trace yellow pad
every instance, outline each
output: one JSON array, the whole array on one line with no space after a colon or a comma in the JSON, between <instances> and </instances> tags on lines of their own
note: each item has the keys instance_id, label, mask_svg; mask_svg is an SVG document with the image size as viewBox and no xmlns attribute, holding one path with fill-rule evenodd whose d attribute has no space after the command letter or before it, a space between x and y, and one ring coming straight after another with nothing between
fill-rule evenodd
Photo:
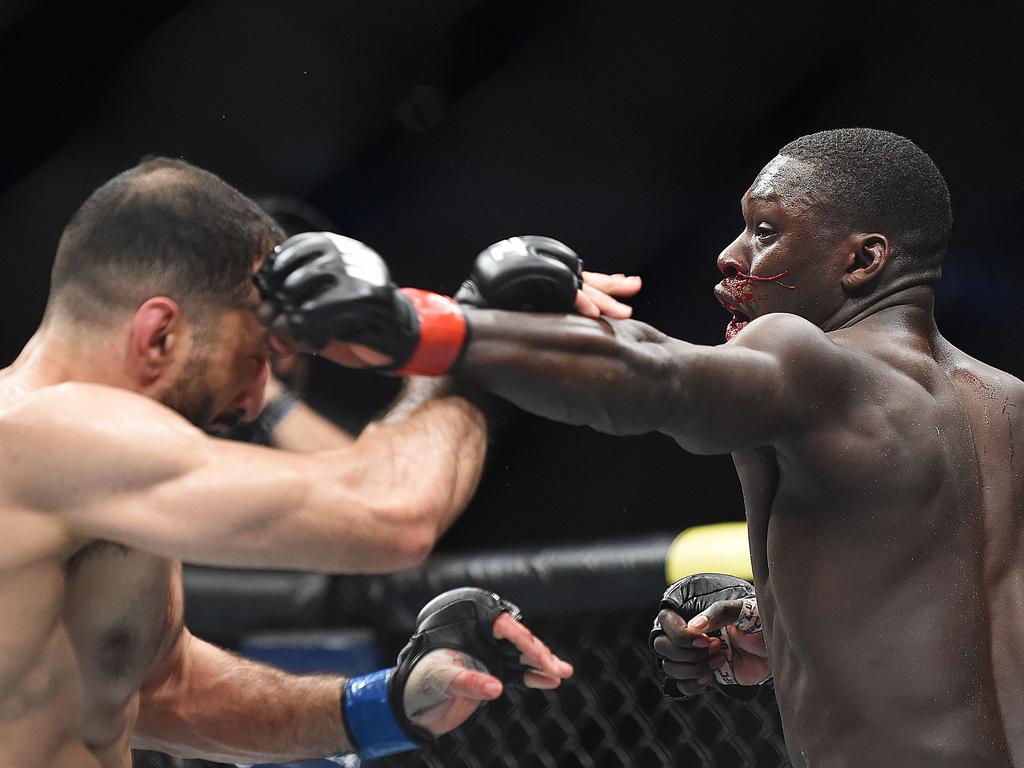
<instances>
[{"instance_id":1,"label":"yellow pad","mask_svg":"<svg viewBox=\"0 0 1024 768\"><path fill-rule=\"evenodd\" d=\"M666 573L667 583L671 584L687 576L698 573L724 573L752 581L752 575L745 522L728 522L691 527L679 534L670 546L666 559Z\"/></svg>"}]
</instances>

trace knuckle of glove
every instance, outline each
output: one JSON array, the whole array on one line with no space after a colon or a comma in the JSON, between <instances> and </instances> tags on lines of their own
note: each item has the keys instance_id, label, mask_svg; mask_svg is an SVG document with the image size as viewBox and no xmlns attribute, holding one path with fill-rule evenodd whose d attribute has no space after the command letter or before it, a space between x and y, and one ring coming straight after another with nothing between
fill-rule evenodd
<instances>
[{"instance_id":1,"label":"knuckle of glove","mask_svg":"<svg viewBox=\"0 0 1024 768\"><path fill-rule=\"evenodd\" d=\"M668 587L662 597L660 607L672 609L688 621L720 601L740 599L754 596L754 587L744 580L727 574L702 573L685 577Z\"/></svg>"},{"instance_id":2,"label":"knuckle of glove","mask_svg":"<svg viewBox=\"0 0 1024 768\"><path fill-rule=\"evenodd\" d=\"M488 247L476 259L470 278L455 296L456 300L474 306L510 310L527 310L543 312L568 312L574 308L576 293L582 284L582 262L567 246L550 238L539 236L525 236L510 238Z\"/></svg>"},{"instance_id":3,"label":"knuckle of glove","mask_svg":"<svg viewBox=\"0 0 1024 768\"><path fill-rule=\"evenodd\" d=\"M397 319L392 323L388 319L396 314L395 287L391 282L386 265L377 253L359 241L329 232L307 232L288 238L271 253L254 278L262 299L274 310L271 331L295 347L308 351L319 351L332 339L345 342L372 341L372 329L399 324ZM390 351L385 343L383 351Z\"/></svg>"},{"instance_id":4,"label":"knuckle of glove","mask_svg":"<svg viewBox=\"0 0 1024 768\"><path fill-rule=\"evenodd\" d=\"M574 251L562 242L546 236L524 236L520 238L525 242L529 251L540 256L554 259L564 264L582 284L583 261Z\"/></svg>"},{"instance_id":5,"label":"knuckle of glove","mask_svg":"<svg viewBox=\"0 0 1024 768\"><path fill-rule=\"evenodd\" d=\"M329 239L322 233L309 232L292 236L274 248L264 261L257 273L262 283L271 291L278 289L288 276L312 260L325 254L336 253L336 249Z\"/></svg>"}]
</instances>

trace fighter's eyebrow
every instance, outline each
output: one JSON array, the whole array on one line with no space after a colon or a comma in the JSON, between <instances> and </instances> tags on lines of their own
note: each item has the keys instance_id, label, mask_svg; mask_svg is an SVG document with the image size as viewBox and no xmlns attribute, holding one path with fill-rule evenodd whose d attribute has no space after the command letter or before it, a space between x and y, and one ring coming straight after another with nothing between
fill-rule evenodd
<instances>
[{"instance_id":1,"label":"fighter's eyebrow","mask_svg":"<svg viewBox=\"0 0 1024 768\"><path fill-rule=\"evenodd\" d=\"M741 212L745 220L750 214L750 208L751 204L773 203L777 204L781 203L781 197L773 191L755 194L747 193L741 200Z\"/></svg>"}]
</instances>

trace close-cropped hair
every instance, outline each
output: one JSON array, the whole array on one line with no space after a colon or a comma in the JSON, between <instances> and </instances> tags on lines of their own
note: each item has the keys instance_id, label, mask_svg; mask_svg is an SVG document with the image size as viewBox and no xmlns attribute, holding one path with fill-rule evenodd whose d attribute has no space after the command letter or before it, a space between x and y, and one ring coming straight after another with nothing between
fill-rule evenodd
<instances>
[{"instance_id":1,"label":"close-cropped hair","mask_svg":"<svg viewBox=\"0 0 1024 768\"><path fill-rule=\"evenodd\" d=\"M133 309L154 295L165 295L193 311L242 303L251 292L253 266L284 238L280 227L253 201L215 175L181 160L159 157L146 159L97 188L74 214L61 236L52 270L47 315L57 310L83 321L102 319L98 316L116 309Z\"/></svg>"},{"instance_id":2,"label":"close-cropped hair","mask_svg":"<svg viewBox=\"0 0 1024 768\"><path fill-rule=\"evenodd\" d=\"M938 273L951 235L952 217L949 190L941 172L929 156L909 139L887 131L865 128L850 128L819 132L801 137L784 146L778 154L808 163L815 171L807 179L807 196L829 207L851 231L880 232L892 237L895 256L911 268Z\"/></svg>"}]
</instances>

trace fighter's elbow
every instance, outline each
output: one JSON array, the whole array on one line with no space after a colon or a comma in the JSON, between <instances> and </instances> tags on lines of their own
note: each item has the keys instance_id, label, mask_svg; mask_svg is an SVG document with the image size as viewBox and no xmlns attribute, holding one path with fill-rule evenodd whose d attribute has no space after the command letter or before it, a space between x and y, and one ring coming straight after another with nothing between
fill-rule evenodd
<instances>
[{"instance_id":1,"label":"fighter's elbow","mask_svg":"<svg viewBox=\"0 0 1024 768\"><path fill-rule=\"evenodd\" d=\"M388 509L378 509L375 522L376 556L370 570L377 572L387 572L412 568L421 565L431 554L440 536L440 530L433 517L413 500L402 501L398 500L395 507Z\"/></svg>"},{"instance_id":2,"label":"fighter's elbow","mask_svg":"<svg viewBox=\"0 0 1024 768\"><path fill-rule=\"evenodd\" d=\"M427 526L416 524L396 537L393 550L393 557L394 569L406 569L418 567L424 563L433 551L438 539L436 531Z\"/></svg>"}]
</instances>

